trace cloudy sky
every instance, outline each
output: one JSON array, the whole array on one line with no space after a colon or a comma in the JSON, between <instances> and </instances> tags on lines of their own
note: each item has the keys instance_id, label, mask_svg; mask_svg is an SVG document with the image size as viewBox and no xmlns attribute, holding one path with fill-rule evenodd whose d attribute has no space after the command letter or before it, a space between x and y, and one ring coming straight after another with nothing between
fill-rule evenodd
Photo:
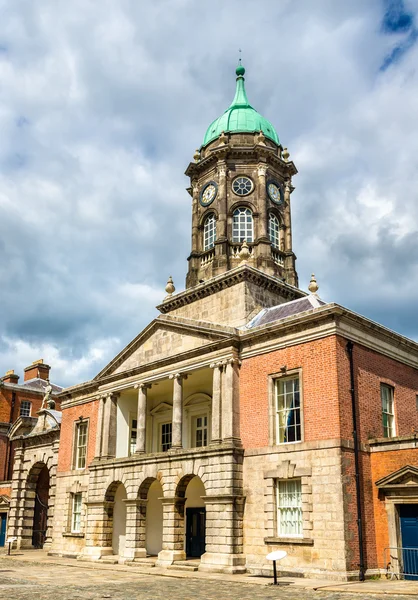
<instances>
[{"instance_id":1,"label":"cloudy sky","mask_svg":"<svg viewBox=\"0 0 418 600\"><path fill-rule=\"evenodd\" d=\"M53 368L52 381L66 386L91 378L158 313L153 307L162 300L168 275L172 274L177 290L183 289L190 243L191 208L184 171L210 122L225 110L233 98L238 48L242 48L248 96L252 105L275 125L283 145L287 146L299 170L293 200L294 243L301 286L306 290L312 270L316 273L322 298L344 305L418 341L418 0L237 0L202 2L191 0L0 0L0 374L13 367L20 375L24 367L42 356Z\"/></svg>"}]
</instances>

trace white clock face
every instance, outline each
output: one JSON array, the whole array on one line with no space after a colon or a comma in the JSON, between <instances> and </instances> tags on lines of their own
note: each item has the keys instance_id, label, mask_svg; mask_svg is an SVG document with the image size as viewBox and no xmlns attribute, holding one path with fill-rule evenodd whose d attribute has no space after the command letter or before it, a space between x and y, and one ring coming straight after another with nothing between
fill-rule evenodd
<instances>
[{"instance_id":1,"label":"white clock face","mask_svg":"<svg viewBox=\"0 0 418 600\"><path fill-rule=\"evenodd\" d=\"M209 184L205 189L203 193L201 198L202 204L206 205L212 202L215 197L216 193L216 189L214 185L213 184Z\"/></svg>"},{"instance_id":2,"label":"white clock face","mask_svg":"<svg viewBox=\"0 0 418 600\"><path fill-rule=\"evenodd\" d=\"M268 194L271 200L276 203L281 203L282 201L282 195L280 187L275 183L272 182L268 184L267 188Z\"/></svg>"}]
</instances>

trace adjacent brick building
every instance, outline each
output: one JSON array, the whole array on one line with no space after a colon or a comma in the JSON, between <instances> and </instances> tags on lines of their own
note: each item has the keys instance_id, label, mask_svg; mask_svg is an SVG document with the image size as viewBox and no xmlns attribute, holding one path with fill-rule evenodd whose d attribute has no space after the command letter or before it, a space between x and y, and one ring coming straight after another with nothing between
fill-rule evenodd
<instances>
[{"instance_id":1,"label":"adjacent brick building","mask_svg":"<svg viewBox=\"0 0 418 600\"><path fill-rule=\"evenodd\" d=\"M41 407L49 379L50 366L41 359L34 362L24 369L24 382L19 385L19 376L12 370L8 371L0 380L0 546L4 545L7 519L11 493L11 484L14 456L14 444L10 443L9 434L14 424L21 418L27 419L35 416ZM59 386L51 383L53 397L63 389ZM58 407L61 401L57 399Z\"/></svg>"},{"instance_id":2,"label":"adjacent brick building","mask_svg":"<svg viewBox=\"0 0 418 600\"><path fill-rule=\"evenodd\" d=\"M170 277L158 316L92 380L66 389L59 395L63 414L44 409L35 423L22 423L12 434L16 449L9 533L17 536L21 548L36 545L41 527L44 543L51 553L85 559L182 568L185 558L198 558L200 571L271 573L271 564L265 557L271 550L286 549L280 568L287 573L313 577L343 579L383 574L387 567L413 576L403 547L415 539L418 553L418 455L417 442L418 344L343 307L321 299L313 276L307 293L299 288L292 245L291 196L296 168L271 125L249 105L244 88L244 68L237 67L237 92L232 106L208 128L204 143L187 169L192 205L192 245L185 291L177 293ZM47 514L33 498L33 491L48 507Z\"/></svg>"}]
</instances>

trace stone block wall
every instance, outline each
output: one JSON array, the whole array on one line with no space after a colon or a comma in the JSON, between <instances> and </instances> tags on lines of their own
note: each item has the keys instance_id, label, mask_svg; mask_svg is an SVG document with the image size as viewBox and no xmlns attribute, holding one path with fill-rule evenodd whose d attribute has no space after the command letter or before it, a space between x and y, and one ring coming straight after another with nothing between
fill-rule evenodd
<instances>
[{"instance_id":1,"label":"stone block wall","mask_svg":"<svg viewBox=\"0 0 418 600\"><path fill-rule=\"evenodd\" d=\"M243 479L246 502L244 521L244 552L246 556L246 565L249 572L260 574L272 574L272 563L265 558L268 553L275 550L285 550L289 555L279 564L279 570L297 576L342 579L347 578L347 546L343 500L342 457L338 440L333 441L308 443L263 448L245 451ZM302 486L303 538L278 538L276 523L275 479L300 478Z\"/></svg>"}]
</instances>

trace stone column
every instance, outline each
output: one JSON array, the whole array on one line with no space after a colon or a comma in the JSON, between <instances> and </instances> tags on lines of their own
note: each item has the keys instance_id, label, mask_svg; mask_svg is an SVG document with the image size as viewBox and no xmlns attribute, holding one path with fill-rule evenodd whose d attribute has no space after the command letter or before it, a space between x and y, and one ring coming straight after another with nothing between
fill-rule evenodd
<instances>
[{"instance_id":1,"label":"stone column","mask_svg":"<svg viewBox=\"0 0 418 600\"><path fill-rule=\"evenodd\" d=\"M147 407L147 391L151 386L150 384L146 384L142 383L134 386L138 391L137 423L137 432L136 449L136 453L145 453L146 449L146 429Z\"/></svg>"},{"instance_id":2,"label":"stone column","mask_svg":"<svg viewBox=\"0 0 418 600\"><path fill-rule=\"evenodd\" d=\"M290 179L286 181L285 185L284 202L285 200L284 220L286 229L285 234L286 232L285 239L285 251L290 252L292 251L292 239L291 220L290 201L291 183Z\"/></svg>"},{"instance_id":3,"label":"stone column","mask_svg":"<svg viewBox=\"0 0 418 600\"><path fill-rule=\"evenodd\" d=\"M205 496L204 500L206 509L206 547L205 552L202 556L199 571L208 571L230 573L244 573L246 569L246 559L243 553L243 514L245 497L226 494L225 495Z\"/></svg>"},{"instance_id":4,"label":"stone column","mask_svg":"<svg viewBox=\"0 0 418 600\"><path fill-rule=\"evenodd\" d=\"M268 240L267 229L267 201L266 178L267 167L264 163L260 163L257 168L258 182L258 192L259 202L258 207L259 217L258 230L258 234L257 238L259 239Z\"/></svg>"},{"instance_id":5,"label":"stone column","mask_svg":"<svg viewBox=\"0 0 418 600\"><path fill-rule=\"evenodd\" d=\"M148 500L146 499L137 498L135 499L125 499L124 502L127 510L126 515L126 538L124 554L124 559L133 560L140 558L146 558L146 507Z\"/></svg>"},{"instance_id":6,"label":"stone column","mask_svg":"<svg viewBox=\"0 0 418 600\"><path fill-rule=\"evenodd\" d=\"M106 396L104 407L103 429L102 452L102 458L111 458L116 456L116 425L117 403L118 394L111 393Z\"/></svg>"},{"instance_id":7,"label":"stone column","mask_svg":"<svg viewBox=\"0 0 418 600\"><path fill-rule=\"evenodd\" d=\"M235 445L241 445L240 434L240 425L239 420L240 416L239 401L239 369L240 361L234 357L226 361L225 367L225 371L222 377L222 439Z\"/></svg>"},{"instance_id":8,"label":"stone column","mask_svg":"<svg viewBox=\"0 0 418 600\"><path fill-rule=\"evenodd\" d=\"M85 532L85 545L82 554L80 558L87 560L97 560L104 556L113 555L112 541L113 521L113 512L114 502L104 501L89 501L85 502L87 510Z\"/></svg>"},{"instance_id":9,"label":"stone column","mask_svg":"<svg viewBox=\"0 0 418 600\"><path fill-rule=\"evenodd\" d=\"M219 182L218 186L219 202L219 214L217 228L217 237L219 241L227 239L227 197L226 180L227 168L226 163L224 159L218 161L218 170Z\"/></svg>"},{"instance_id":10,"label":"stone column","mask_svg":"<svg viewBox=\"0 0 418 600\"><path fill-rule=\"evenodd\" d=\"M170 379L173 379L173 405L172 428L172 448L183 448L182 439L183 413L183 380L188 376L184 374L178 373L176 374L170 375Z\"/></svg>"},{"instance_id":11,"label":"stone column","mask_svg":"<svg viewBox=\"0 0 418 600\"><path fill-rule=\"evenodd\" d=\"M102 454L102 447L103 431L104 409L104 398L103 396L99 398L99 403L97 423L96 437L95 446L95 458L100 458Z\"/></svg>"},{"instance_id":12,"label":"stone column","mask_svg":"<svg viewBox=\"0 0 418 600\"><path fill-rule=\"evenodd\" d=\"M192 245L192 253L200 251L199 242L198 220L199 218L198 210L199 202L199 190L197 181L193 179L192 184Z\"/></svg>"},{"instance_id":13,"label":"stone column","mask_svg":"<svg viewBox=\"0 0 418 600\"><path fill-rule=\"evenodd\" d=\"M209 367L213 369L213 381L212 404L211 440L210 444L219 444L222 439L222 433L221 429L222 417L221 401L222 397L221 393L222 377L222 372L223 368L222 363L212 363Z\"/></svg>"},{"instance_id":14,"label":"stone column","mask_svg":"<svg viewBox=\"0 0 418 600\"><path fill-rule=\"evenodd\" d=\"M162 497L163 511L163 534L162 549L158 555L157 566L167 566L178 560L184 560L186 557L184 541L184 510L185 498L175 497Z\"/></svg>"}]
</instances>

